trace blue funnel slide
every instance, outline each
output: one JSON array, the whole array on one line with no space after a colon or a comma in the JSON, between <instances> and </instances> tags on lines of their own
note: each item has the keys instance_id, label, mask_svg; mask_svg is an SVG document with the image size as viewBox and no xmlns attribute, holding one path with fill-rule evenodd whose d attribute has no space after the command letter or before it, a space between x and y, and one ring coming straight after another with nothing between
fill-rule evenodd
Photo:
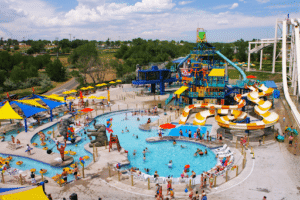
<instances>
[{"instance_id":1,"label":"blue funnel slide","mask_svg":"<svg viewBox=\"0 0 300 200\"><path fill-rule=\"evenodd\" d=\"M244 72L241 68L236 65L230 60L222 54L221 53L220 51L216 51L216 53L220 56L235 68L239 71L243 78L243 81L247 80L246 74Z\"/></svg>"}]
</instances>

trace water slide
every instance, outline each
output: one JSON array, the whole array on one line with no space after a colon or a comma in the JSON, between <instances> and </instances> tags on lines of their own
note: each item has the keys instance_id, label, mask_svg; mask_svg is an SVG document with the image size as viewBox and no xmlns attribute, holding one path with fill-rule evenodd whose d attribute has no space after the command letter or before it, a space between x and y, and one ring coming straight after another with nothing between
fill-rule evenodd
<instances>
[{"instance_id":1,"label":"water slide","mask_svg":"<svg viewBox=\"0 0 300 200\"><path fill-rule=\"evenodd\" d=\"M230 60L226 57L219 51L216 51L216 53L230 64L239 71L242 76L244 81L247 80L246 74L245 73L241 68L236 65Z\"/></svg>"},{"instance_id":2,"label":"water slide","mask_svg":"<svg viewBox=\"0 0 300 200\"><path fill-rule=\"evenodd\" d=\"M287 23L284 19L283 23L282 38L282 73L283 83L283 87L285 98L290 107L291 111L292 114L299 128L300 126L300 115L298 110L297 109L297 108L290 97L287 83L286 62L287 56L286 39L287 41L286 34L286 23ZM296 50L297 55L297 59L298 79L298 85L300 82L299 78L300 66L300 50L299 31L299 26L295 27Z\"/></svg>"},{"instance_id":3,"label":"water slide","mask_svg":"<svg viewBox=\"0 0 300 200\"><path fill-rule=\"evenodd\" d=\"M186 106L180 119L179 124L185 124L189 115L190 111L195 108L204 108L211 109L197 113L193 122L194 125L205 125L206 118L215 114L216 116L215 118L219 125L220 126L225 128L243 130L251 130L267 128L276 124L279 118L278 114L273 112L268 112L272 105L271 101L264 101L260 99L260 97L267 96L272 94L274 90L272 88L268 88L264 85L261 85L256 88L252 86L248 87L252 92L244 94L243 95L239 94L235 96L235 100L239 103L236 105L228 106L228 105L202 104L197 104ZM230 121L236 120L240 121L246 118L247 114L237 109L243 108L246 104L245 100L241 98L246 97L251 101L257 104L254 108L255 113L261 116L263 119L254 123L234 123ZM258 92L259 88L262 92ZM216 115L215 110L217 110L217 114ZM226 116L220 116L224 114Z\"/></svg>"}]
</instances>

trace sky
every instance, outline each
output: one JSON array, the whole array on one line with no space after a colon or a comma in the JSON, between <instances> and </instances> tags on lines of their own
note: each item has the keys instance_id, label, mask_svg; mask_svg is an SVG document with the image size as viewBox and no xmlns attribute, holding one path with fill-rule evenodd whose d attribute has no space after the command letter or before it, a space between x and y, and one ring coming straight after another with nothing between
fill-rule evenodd
<instances>
[{"instance_id":1,"label":"sky","mask_svg":"<svg viewBox=\"0 0 300 200\"><path fill-rule=\"evenodd\" d=\"M74 39L84 39L102 41L109 40L129 40L140 37L144 39L148 39L173 40L178 41L183 40L192 42L196 42L196 32L197 28L204 28L209 42L232 42L239 39L250 40L254 38L261 39L274 37L274 30L276 19L286 19L288 13L291 18L300 18L300 1L278 0L160 0L0 0L0 37L22 40L33 39L33 40L44 39L51 40L69 38Z\"/></svg>"}]
</instances>

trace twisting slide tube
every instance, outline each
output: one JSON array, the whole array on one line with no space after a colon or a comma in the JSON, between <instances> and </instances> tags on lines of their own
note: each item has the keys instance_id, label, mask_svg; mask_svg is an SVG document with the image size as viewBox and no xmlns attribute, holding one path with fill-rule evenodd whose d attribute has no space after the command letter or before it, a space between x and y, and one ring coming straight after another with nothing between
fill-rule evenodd
<instances>
[{"instance_id":1,"label":"twisting slide tube","mask_svg":"<svg viewBox=\"0 0 300 200\"><path fill-rule=\"evenodd\" d=\"M207 108L211 110L202 111L196 114L195 120L193 122L194 125L205 125L206 118L214 114L216 109L218 114L215 118L218 123L221 127L232 129L247 130L263 129L272 126L277 122L279 118L278 114L273 112L268 112L272 105L271 101L264 101L260 99L260 97L267 96L272 94L274 90L270 88L265 87L265 85L261 85L257 88L253 87L252 86L248 87L252 92L241 95L241 94L235 96L235 100L239 103L237 105L227 106L223 105L205 104L200 104L190 105L185 108L179 122L181 124L185 124L186 121L190 112L194 108ZM235 123L230 121L238 120L239 121L244 119L247 117L247 113L237 110L245 106L246 104L245 100L242 99L242 97L247 97L251 101L257 104L254 108L255 113L262 117L263 119L254 123ZM259 88L262 92L258 92ZM226 116L219 116L224 115Z\"/></svg>"}]
</instances>

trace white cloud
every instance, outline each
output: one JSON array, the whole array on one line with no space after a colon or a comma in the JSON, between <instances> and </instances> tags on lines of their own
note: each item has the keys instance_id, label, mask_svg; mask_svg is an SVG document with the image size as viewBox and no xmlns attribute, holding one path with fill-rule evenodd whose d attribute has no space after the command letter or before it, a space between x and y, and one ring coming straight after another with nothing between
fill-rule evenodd
<instances>
[{"instance_id":1,"label":"white cloud","mask_svg":"<svg viewBox=\"0 0 300 200\"><path fill-rule=\"evenodd\" d=\"M246 3L246 1L244 0L238 0L241 2Z\"/></svg>"},{"instance_id":2,"label":"white cloud","mask_svg":"<svg viewBox=\"0 0 300 200\"><path fill-rule=\"evenodd\" d=\"M265 27L273 26L277 18L282 18L286 17L285 15L269 16L264 16L260 17L247 15L230 11L215 13L194 8L184 8L176 7L172 0L139 0L139 2L131 5L125 3L117 4L110 1L79 0L78 6L66 12L58 12L55 8L41 0L8 0L0 2L0 13L11 13L5 16L7 21L1 22L0 31L5 39L13 35L19 39L27 38L36 39L48 39L52 40L57 36L59 39L68 38L70 33L77 38L82 39L106 40L109 36L112 40L127 40L138 37L142 37L146 39L172 39L177 38L185 40L195 40L194 36L189 36L187 32L195 32L197 28L197 22L199 22L199 27L203 27L207 30L215 30L236 28ZM289 13L299 19L300 13ZM229 8L234 5L221 5Z\"/></svg>"},{"instance_id":3,"label":"white cloud","mask_svg":"<svg viewBox=\"0 0 300 200\"><path fill-rule=\"evenodd\" d=\"M212 8L214 10L226 8L228 8L232 5L218 5L220 6L216 6Z\"/></svg>"},{"instance_id":4,"label":"white cloud","mask_svg":"<svg viewBox=\"0 0 300 200\"><path fill-rule=\"evenodd\" d=\"M194 1L181 1L177 4L181 5L185 5L193 2Z\"/></svg>"},{"instance_id":5,"label":"white cloud","mask_svg":"<svg viewBox=\"0 0 300 200\"><path fill-rule=\"evenodd\" d=\"M230 9L234 9L238 7L240 5L237 3L233 3L231 7L230 8Z\"/></svg>"},{"instance_id":6,"label":"white cloud","mask_svg":"<svg viewBox=\"0 0 300 200\"><path fill-rule=\"evenodd\" d=\"M219 25L225 25L229 24L229 21L227 20L221 20L216 23Z\"/></svg>"},{"instance_id":7,"label":"white cloud","mask_svg":"<svg viewBox=\"0 0 300 200\"><path fill-rule=\"evenodd\" d=\"M270 1L271 0L256 0L257 2L262 3L266 3Z\"/></svg>"}]
</instances>

